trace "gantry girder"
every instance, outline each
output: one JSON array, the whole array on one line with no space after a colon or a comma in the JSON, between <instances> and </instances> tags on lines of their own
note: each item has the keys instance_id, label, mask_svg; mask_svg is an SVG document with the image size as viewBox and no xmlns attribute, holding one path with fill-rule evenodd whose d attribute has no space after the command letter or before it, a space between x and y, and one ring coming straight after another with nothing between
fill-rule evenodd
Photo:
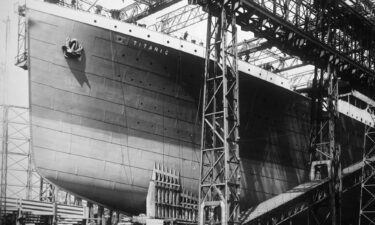
<instances>
[{"instance_id":1,"label":"gantry girder","mask_svg":"<svg viewBox=\"0 0 375 225\"><path fill-rule=\"evenodd\" d=\"M373 0L343 0L344 3L346 8L350 8L351 11L352 9L352 13L354 13L360 16L358 19L362 20L366 20L365 23L372 23L372 25L375 25L375 1Z\"/></svg>"},{"instance_id":2,"label":"gantry girder","mask_svg":"<svg viewBox=\"0 0 375 225\"><path fill-rule=\"evenodd\" d=\"M119 10L119 19L123 21L133 22L137 21L137 18L141 18L144 15L148 14L147 11L149 9L149 5L144 4L139 2L135 2Z\"/></svg>"},{"instance_id":3,"label":"gantry girder","mask_svg":"<svg viewBox=\"0 0 375 225\"><path fill-rule=\"evenodd\" d=\"M242 10L238 13L237 22L243 30L253 31L256 36L265 38L282 51L292 56L296 56L306 63L313 64L323 69L327 68L329 61L340 77L349 81L353 84L369 84L369 79L371 84L375 73L374 37L372 31L374 28L369 25L365 27L361 25L359 30L354 26L359 20L355 20L346 16L352 11L343 9L350 8L342 6L342 1L331 1L336 3L341 2L334 6L330 6L324 11L326 15L322 15L316 8L317 0L241 0L242 6Z\"/></svg>"},{"instance_id":4,"label":"gantry girder","mask_svg":"<svg viewBox=\"0 0 375 225\"><path fill-rule=\"evenodd\" d=\"M87 11L120 20L126 22L132 23L144 18L150 15L166 8L172 5L181 1L182 0L136 0L131 4L123 8L119 9L108 9L102 6L97 4L97 0L96 1L86 0L77 0L73 5L71 1L63 0L58 0L58 3L62 5L74 8L81 10Z\"/></svg>"},{"instance_id":5,"label":"gantry girder","mask_svg":"<svg viewBox=\"0 0 375 225\"><path fill-rule=\"evenodd\" d=\"M286 57L280 60L274 61L269 64L273 65L276 64L276 66L274 66L275 70L273 71L276 73L281 73L286 71L295 69L306 66L307 64L303 62L296 58L292 57Z\"/></svg>"},{"instance_id":6,"label":"gantry girder","mask_svg":"<svg viewBox=\"0 0 375 225\"><path fill-rule=\"evenodd\" d=\"M375 1L373 0L346 0L345 3L351 7L356 11L369 20L374 23L375 23Z\"/></svg>"},{"instance_id":7,"label":"gantry girder","mask_svg":"<svg viewBox=\"0 0 375 225\"><path fill-rule=\"evenodd\" d=\"M253 38L249 40L246 40L238 44L238 48L239 50L238 55L239 57L249 55L256 52L265 50L271 48L273 45L269 42L264 39L257 38Z\"/></svg>"},{"instance_id":8,"label":"gantry girder","mask_svg":"<svg viewBox=\"0 0 375 225\"><path fill-rule=\"evenodd\" d=\"M239 147L238 143L239 139L239 92L237 56L237 36L236 19L235 14L238 7L237 1L225 0L215 2L213 1L207 3L208 13L204 86L204 93L202 114L202 134L199 197L199 224L213 224L219 221L223 225L230 224L232 225L239 224L239 218L240 210L239 206L240 196L239 190L240 168Z\"/></svg>"},{"instance_id":9,"label":"gantry girder","mask_svg":"<svg viewBox=\"0 0 375 225\"><path fill-rule=\"evenodd\" d=\"M118 19L125 22L135 22L150 15L166 8L182 0L136 0L135 2L121 9L117 10L113 10L107 9L102 7L101 9L103 13L111 16L116 19ZM86 0L79 0L85 3L90 5L90 2Z\"/></svg>"},{"instance_id":10,"label":"gantry girder","mask_svg":"<svg viewBox=\"0 0 375 225\"><path fill-rule=\"evenodd\" d=\"M280 73L302 67L308 65L307 63L301 61L299 58L288 55L275 48L273 48L273 44L262 38L255 37L248 40L238 43L238 56L243 60L249 63L270 71L276 73Z\"/></svg>"},{"instance_id":11,"label":"gantry girder","mask_svg":"<svg viewBox=\"0 0 375 225\"><path fill-rule=\"evenodd\" d=\"M193 25L207 19L208 14L201 9L201 7L194 5L186 5L157 18L157 22L154 24L149 26L150 29L161 32L169 34L185 28L189 26Z\"/></svg>"},{"instance_id":12,"label":"gantry girder","mask_svg":"<svg viewBox=\"0 0 375 225\"><path fill-rule=\"evenodd\" d=\"M119 10L120 11L120 15L119 19L126 22L134 22L144 18L152 14L162 10L168 7L181 1L182 0L152 0L146 1L142 0L138 0L134 2L134 3Z\"/></svg>"}]
</instances>

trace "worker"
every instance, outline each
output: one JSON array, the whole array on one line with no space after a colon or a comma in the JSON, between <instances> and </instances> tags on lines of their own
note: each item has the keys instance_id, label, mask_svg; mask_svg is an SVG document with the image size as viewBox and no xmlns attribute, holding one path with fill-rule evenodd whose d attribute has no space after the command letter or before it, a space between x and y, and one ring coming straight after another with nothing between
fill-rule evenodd
<instances>
[{"instance_id":1,"label":"worker","mask_svg":"<svg viewBox=\"0 0 375 225\"><path fill-rule=\"evenodd\" d=\"M186 40L187 40L188 34L188 32L186 31L183 36L183 39Z\"/></svg>"},{"instance_id":2,"label":"worker","mask_svg":"<svg viewBox=\"0 0 375 225\"><path fill-rule=\"evenodd\" d=\"M78 8L76 5L76 0L71 0L71 6L76 9L77 8Z\"/></svg>"},{"instance_id":3,"label":"worker","mask_svg":"<svg viewBox=\"0 0 375 225\"><path fill-rule=\"evenodd\" d=\"M110 13L112 18L118 20L120 19L120 15L121 11L120 10L112 9L111 8Z\"/></svg>"},{"instance_id":4,"label":"worker","mask_svg":"<svg viewBox=\"0 0 375 225\"><path fill-rule=\"evenodd\" d=\"M212 206L210 208L209 206L208 219L209 219L208 223L211 225L215 224L215 208L216 207Z\"/></svg>"},{"instance_id":5,"label":"worker","mask_svg":"<svg viewBox=\"0 0 375 225\"><path fill-rule=\"evenodd\" d=\"M102 13L103 7L104 6L98 5L94 6L96 7L95 12L95 13L100 15Z\"/></svg>"},{"instance_id":6,"label":"worker","mask_svg":"<svg viewBox=\"0 0 375 225\"><path fill-rule=\"evenodd\" d=\"M315 175L314 179L315 178L314 180L321 180L322 179L321 172L321 166L320 165L316 165L315 168L315 172L314 177Z\"/></svg>"},{"instance_id":7,"label":"worker","mask_svg":"<svg viewBox=\"0 0 375 225\"><path fill-rule=\"evenodd\" d=\"M23 215L20 215L17 219L16 225L24 225L25 223L25 219Z\"/></svg>"}]
</instances>

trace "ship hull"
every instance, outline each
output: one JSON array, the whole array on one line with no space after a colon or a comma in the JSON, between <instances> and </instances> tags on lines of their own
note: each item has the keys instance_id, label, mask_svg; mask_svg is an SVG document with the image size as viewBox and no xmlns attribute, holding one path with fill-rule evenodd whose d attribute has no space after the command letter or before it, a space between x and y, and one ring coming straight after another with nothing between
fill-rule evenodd
<instances>
[{"instance_id":1,"label":"ship hull","mask_svg":"<svg viewBox=\"0 0 375 225\"><path fill-rule=\"evenodd\" d=\"M114 31L84 23L76 19L68 19L29 8L27 13L29 26L28 34L29 56L30 96L33 159L37 170L44 178L64 189L84 198L104 205L111 208L134 214L145 212L147 191L155 163L180 172L183 188L197 195L199 174L200 146L200 110L204 62L203 58L118 31ZM309 125L309 99L274 84L240 72L240 106L241 126L240 130L241 182L241 206L246 208L287 190L307 180ZM340 121L344 130L350 131L350 135L341 135L344 166L360 160L363 124L342 115ZM84 45L84 53L80 60L65 58L60 49L67 37L76 38Z\"/></svg>"}]
</instances>

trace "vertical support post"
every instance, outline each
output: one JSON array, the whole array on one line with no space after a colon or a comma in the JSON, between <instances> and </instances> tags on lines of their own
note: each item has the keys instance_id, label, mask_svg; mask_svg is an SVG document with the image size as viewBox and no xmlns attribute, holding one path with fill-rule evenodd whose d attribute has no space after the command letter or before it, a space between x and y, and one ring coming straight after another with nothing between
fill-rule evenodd
<instances>
[{"instance_id":1,"label":"vertical support post","mask_svg":"<svg viewBox=\"0 0 375 225\"><path fill-rule=\"evenodd\" d=\"M98 206L98 211L97 224L100 225L105 225L104 212L104 207L99 205Z\"/></svg>"},{"instance_id":2,"label":"vertical support post","mask_svg":"<svg viewBox=\"0 0 375 225\"><path fill-rule=\"evenodd\" d=\"M43 201L44 195L43 197L44 187L44 181L42 177L40 178L39 193L39 201Z\"/></svg>"},{"instance_id":3,"label":"vertical support post","mask_svg":"<svg viewBox=\"0 0 375 225\"><path fill-rule=\"evenodd\" d=\"M318 118L319 117L318 115L321 110L320 108L319 101L318 103L319 97L318 93L319 89L318 76L318 69L316 66L314 69L314 76L312 84L311 97L311 108L310 121L311 129L310 140L310 144L312 144L316 141L314 139L318 137L318 136L320 121ZM311 147L310 150L310 163L311 163L314 157L315 152L313 147Z\"/></svg>"},{"instance_id":4,"label":"vertical support post","mask_svg":"<svg viewBox=\"0 0 375 225\"><path fill-rule=\"evenodd\" d=\"M363 149L363 162L361 182L360 204L359 219L358 225L375 224L375 163L374 159L375 155L375 127L374 129L375 122L374 109L368 108L372 118L372 124L366 126L365 129Z\"/></svg>"},{"instance_id":5,"label":"vertical support post","mask_svg":"<svg viewBox=\"0 0 375 225\"><path fill-rule=\"evenodd\" d=\"M94 220L94 214L93 207L93 203L89 202L87 202L88 212L88 223L91 224Z\"/></svg>"},{"instance_id":6,"label":"vertical support post","mask_svg":"<svg viewBox=\"0 0 375 225\"><path fill-rule=\"evenodd\" d=\"M116 224L120 222L120 212L118 211L116 211L116 221L115 219L116 223L114 224Z\"/></svg>"},{"instance_id":7,"label":"vertical support post","mask_svg":"<svg viewBox=\"0 0 375 225\"><path fill-rule=\"evenodd\" d=\"M335 125L339 114L338 111L338 81L336 71L332 69L329 63L327 69L329 77L329 82L327 102L328 106L327 110L329 115L329 119L328 123L329 127L329 132L328 136L329 140L329 146L330 170L330 182L329 186L330 190L330 208L332 221L332 225L341 225L341 207L340 209L341 201L341 192L342 188L341 181L341 175L340 152L340 146L336 143L335 134L337 133Z\"/></svg>"},{"instance_id":8,"label":"vertical support post","mask_svg":"<svg viewBox=\"0 0 375 225\"><path fill-rule=\"evenodd\" d=\"M207 223L220 221L221 225L232 224L239 224L239 215L240 211L239 204L240 195L239 191L240 167L239 148L238 144L239 136L239 88L238 77L237 34L235 13L239 4L234 0L225 0L218 3L209 2L207 6L209 8L207 30L205 72L202 125L201 150L201 165L199 199L200 200L199 215L199 223L202 225ZM228 34L232 34L228 42L227 38ZM214 14L218 17L214 18Z\"/></svg>"},{"instance_id":9,"label":"vertical support post","mask_svg":"<svg viewBox=\"0 0 375 225\"><path fill-rule=\"evenodd\" d=\"M27 171L26 194L26 198L27 200L31 200L32 196L33 188L33 171L31 155L31 143L29 138L28 141L29 145L28 150L28 162Z\"/></svg>"},{"instance_id":10,"label":"vertical support post","mask_svg":"<svg viewBox=\"0 0 375 225\"><path fill-rule=\"evenodd\" d=\"M106 225L111 225L112 224L113 216L113 210L110 210L109 212L109 216L107 222L106 220Z\"/></svg>"},{"instance_id":11,"label":"vertical support post","mask_svg":"<svg viewBox=\"0 0 375 225\"><path fill-rule=\"evenodd\" d=\"M310 173L313 180L317 180L325 178L324 173L330 178L329 185L329 193L330 197L329 202L329 216L333 225L341 225L341 193L342 189L341 178L341 169L340 154L341 150L339 145L336 140L336 133L337 135L336 125L339 114L338 111L338 81L336 71L329 62L327 66L327 77L328 85L327 89L323 88L323 79L324 74L322 73L320 78L319 85L317 85L317 71L315 71L314 83L315 82L313 93L315 93L312 104L317 104L312 112L318 114L311 117L317 121L312 121L313 128L312 132L311 147L312 148L311 155L312 160ZM324 106L326 109L327 115L323 116L319 116L322 112ZM324 100L324 90L327 90L327 97ZM326 118L325 120L319 121L322 117ZM320 122L322 125L319 127Z\"/></svg>"},{"instance_id":12,"label":"vertical support post","mask_svg":"<svg viewBox=\"0 0 375 225\"><path fill-rule=\"evenodd\" d=\"M51 201L53 204L53 225L57 225L58 223L57 209L58 205L57 206L58 202L58 195L59 191L57 187L52 185L53 184L49 184L50 189L51 193Z\"/></svg>"}]
</instances>

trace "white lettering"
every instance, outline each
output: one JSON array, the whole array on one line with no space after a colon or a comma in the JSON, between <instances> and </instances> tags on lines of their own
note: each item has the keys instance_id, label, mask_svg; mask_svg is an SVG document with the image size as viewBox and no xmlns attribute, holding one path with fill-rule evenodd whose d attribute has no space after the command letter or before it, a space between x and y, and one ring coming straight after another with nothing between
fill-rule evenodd
<instances>
[{"instance_id":1,"label":"white lettering","mask_svg":"<svg viewBox=\"0 0 375 225\"><path fill-rule=\"evenodd\" d=\"M161 47L154 46L148 43L146 43L136 40L132 40L132 38L117 36L117 40L122 43L125 44L126 44L132 41L134 46L138 46L140 48L147 49L147 50L156 52L160 54L168 55L169 53L167 49L159 48Z\"/></svg>"}]
</instances>

